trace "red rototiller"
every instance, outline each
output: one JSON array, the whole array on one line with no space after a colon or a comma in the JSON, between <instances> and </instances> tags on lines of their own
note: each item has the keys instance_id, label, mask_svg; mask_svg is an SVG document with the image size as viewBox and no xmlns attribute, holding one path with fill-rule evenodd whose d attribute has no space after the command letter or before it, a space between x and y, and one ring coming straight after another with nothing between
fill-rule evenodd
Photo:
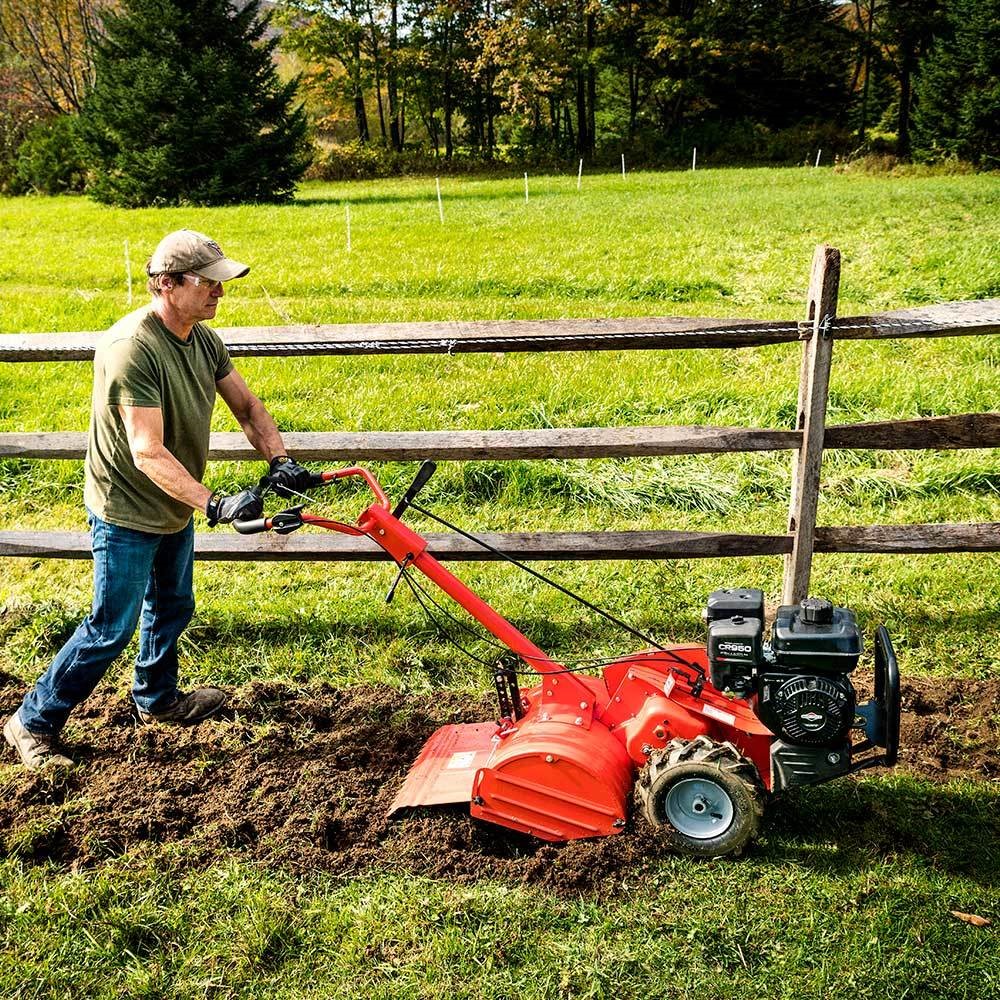
<instances>
[{"instance_id":1,"label":"red rototiller","mask_svg":"<svg viewBox=\"0 0 1000 1000\"><path fill-rule=\"evenodd\" d=\"M768 643L764 641L764 595L757 589L718 590L708 598L708 645L660 646L612 616L414 503L435 468L427 461L394 510L371 472L356 466L314 476L315 487L348 477L363 477L377 499L353 525L306 513L305 504L234 527L244 535L271 530L284 535L306 525L372 538L400 567L388 599L402 579L439 627L443 618L467 628L421 586L412 571L425 575L498 640L503 652L493 670L500 708L500 721L444 726L429 738L391 806L391 815L418 806L470 802L471 816L554 842L619 834L628 824L631 802L672 848L691 855L714 857L739 852L756 831L766 799L789 788L823 782L870 766L897 762L900 702L898 667L886 627L875 631L875 698L859 706L850 677L861 653L861 637L852 612L815 598L778 609ZM427 541L399 520L410 506L551 584L648 642L651 648L611 660L589 661L587 668L601 667L599 677L579 672L584 666L563 664L549 657L429 554ZM541 683L529 688L518 684L518 661L540 675Z\"/></svg>"}]
</instances>

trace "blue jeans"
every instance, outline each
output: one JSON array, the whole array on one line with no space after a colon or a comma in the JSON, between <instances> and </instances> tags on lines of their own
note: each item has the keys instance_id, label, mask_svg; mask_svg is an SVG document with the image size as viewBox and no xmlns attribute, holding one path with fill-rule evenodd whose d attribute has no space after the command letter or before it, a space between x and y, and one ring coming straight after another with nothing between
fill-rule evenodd
<instances>
[{"instance_id":1,"label":"blue jeans","mask_svg":"<svg viewBox=\"0 0 1000 1000\"><path fill-rule=\"evenodd\" d=\"M88 511L94 564L94 594L91 614L82 622L23 701L19 711L22 724L32 732L52 734L59 733L73 708L87 698L132 637L141 616L140 646L134 672L133 697L137 706L144 711L161 711L176 699L178 674L177 639L193 616L193 522L176 534L151 534L107 523Z\"/></svg>"}]
</instances>

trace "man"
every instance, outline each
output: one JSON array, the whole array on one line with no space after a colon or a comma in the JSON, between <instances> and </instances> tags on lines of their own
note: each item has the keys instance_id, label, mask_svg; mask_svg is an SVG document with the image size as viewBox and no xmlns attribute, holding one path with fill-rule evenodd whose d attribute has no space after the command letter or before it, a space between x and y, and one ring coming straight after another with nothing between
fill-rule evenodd
<instances>
[{"instance_id":1,"label":"man","mask_svg":"<svg viewBox=\"0 0 1000 1000\"><path fill-rule=\"evenodd\" d=\"M225 400L250 442L270 464L271 484L283 495L306 488L309 473L288 456L275 422L235 369L219 336L203 322L214 318L226 281L247 275L250 267L227 258L217 243L199 233L184 229L165 236L146 265L152 302L122 319L100 338L96 351L84 491L94 559L94 597L91 611L5 725L3 734L29 769L73 763L59 750L58 736L73 708L87 698L142 622L132 692L140 722L194 724L220 710L226 697L219 689L204 688L185 694L178 689L177 639L192 617L193 510L205 512L210 525L261 516L263 503L250 490L231 497L212 492L201 483L207 460L211 420L216 392Z\"/></svg>"}]
</instances>

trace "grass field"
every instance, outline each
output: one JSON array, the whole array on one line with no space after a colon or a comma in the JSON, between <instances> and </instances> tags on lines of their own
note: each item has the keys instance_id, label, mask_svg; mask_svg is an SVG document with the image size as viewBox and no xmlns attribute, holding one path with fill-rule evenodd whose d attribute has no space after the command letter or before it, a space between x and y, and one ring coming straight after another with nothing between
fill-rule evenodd
<instances>
[{"instance_id":1,"label":"grass field","mask_svg":"<svg viewBox=\"0 0 1000 1000\"><path fill-rule=\"evenodd\" d=\"M1000 917L1000 797L995 780L930 786L902 773L817 789L791 803L747 861L702 866L667 857L648 881L628 878L570 900L531 885L415 879L394 870L301 879L233 856L191 866L182 848L147 845L88 872L28 863L7 842L0 866L0 994L143 996L412 996L819 997L844 988L859 996L992 997L1000 987L1000 954L994 929L975 929L948 916L951 909ZM1000 180L996 175L890 178L797 169L595 176L534 178L526 205L522 181L443 181L445 224L439 223L433 179L304 187L292 206L120 212L71 198L0 200L0 333L104 329L127 308L123 241L128 239L136 301L141 301L141 262L163 232L185 225L206 231L254 270L227 290L218 325L582 316L693 315L799 319L814 245L828 241L843 251L840 315L1000 294ZM286 430L373 430L705 423L787 427L794 416L799 350L792 346L756 350L391 358L244 359L239 366ZM184 666L190 682L383 683L407 690L483 690L489 679L435 636L411 601L382 602L391 575L385 566L198 565L198 615L183 644ZM783 531L787 511L788 454L622 461L444 464L425 495L435 510L472 530L673 528ZM1000 679L995 555L818 557L813 589L855 609L866 632L884 620L895 637L904 673L943 678ZM830 422L996 410L1000 384L1000 340L990 337L836 345ZM1000 520L997 452L828 452L820 524ZM698 640L703 597L716 586L748 584L779 594L780 559L558 564L544 569L663 640ZM39 673L89 605L89 565L54 561L0 560L0 672L26 683ZM567 657L628 650L631 642L567 602L494 565L466 565L460 574L542 645ZM87 424L90 373L84 363L0 365L0 431L82 430ZM81 463L0 461L2 527L84 529ZM868 846L865 801L900 810L903 844ZM216 464L208 470L212 486L245 484L259 468ZM390 464L377 471L398 492L414 467ZM347 491L323 508L353 515L361 496ZM125 658L107 678L108 693L128 689ZM344 201L351 201L352 251L346 252ZM20 779L10 767L0 772L0 788ZM215 429L237 429L219 409Z\"/></svg>"}]
</instances>

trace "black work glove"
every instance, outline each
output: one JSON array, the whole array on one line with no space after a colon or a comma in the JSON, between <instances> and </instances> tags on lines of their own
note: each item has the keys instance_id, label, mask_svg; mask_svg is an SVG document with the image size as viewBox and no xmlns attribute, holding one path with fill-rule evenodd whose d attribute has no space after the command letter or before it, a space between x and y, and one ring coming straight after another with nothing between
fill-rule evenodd
<instances>
[{"instance_id":1,"label":"black work glove","mask_svg":"<svg viewBox=\"0 0 1000 1000\"><path fill-rule=\"evenodd\" d=\"M208 524L213 527L219 523L230 523L236 520L251 520L261 517L263 513L263 501L261 497L256 491L247 489L233 496L225 496L217 492L213 492L206 506L206 514L208 518Z\"/></svg>"},{"instance_id":2,"label":"black work glove","mask_svg":"<svg viewBox=\"0 0 1000 1000\"><path fill-rule=\"evenodd\" d=\"M288 455L276 456L271 460L267 479L274 490L279 496L288 497L300 494L310 486L313 475L306 469L298 464Z\"/></svg>"}]
</instances>

